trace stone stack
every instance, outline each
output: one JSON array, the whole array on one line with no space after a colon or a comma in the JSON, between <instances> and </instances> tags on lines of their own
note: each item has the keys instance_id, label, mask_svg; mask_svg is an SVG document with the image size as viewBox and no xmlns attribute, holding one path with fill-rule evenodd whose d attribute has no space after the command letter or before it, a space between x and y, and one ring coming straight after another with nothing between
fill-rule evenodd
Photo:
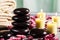
<instances>
[{"instance_id":1,"label":"stone stack","mask_svg":"<svg viewBox=\"0 0 60 40\"><path fill-rule=\"evenodd\" d=\"M13 28L12 27L11 31L13 34L14 35L20 34L25 35L27 35L29 30L30 22L29 23L30 16L29 12L30 10L26 8L18 8L14 10L15 17L14 15L12 18L13 21L14 19L14 22L12 22Z\"/></svg>"}]
</instances>

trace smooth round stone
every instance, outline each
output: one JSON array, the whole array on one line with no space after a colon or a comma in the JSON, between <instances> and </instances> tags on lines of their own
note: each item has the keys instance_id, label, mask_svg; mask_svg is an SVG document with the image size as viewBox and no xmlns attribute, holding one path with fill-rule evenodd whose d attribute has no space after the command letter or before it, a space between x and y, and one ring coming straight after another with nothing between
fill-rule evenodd
<instances>
[{"instance_id":1,"label":"smooth round stone","mask_svg":"<svg viewBox=\"0 0 60 40\"><path fill-rule=\"evenodd\" d=\"M3 38L3 35L0 35L0 38Z\"/></svg>"},{"instance_id":2,"label":"smooth round stone","mask_svg":"<svg viewBox=\"0 0 60 40\"><path fill-rule=\"evenodd\" d=\"M19 32L20 31L13 28L9 31L11 31L13 36L16 36Z\"/></svg>"},{"instance_id":3,"label":"smooth round stone","mask_svg":"<svg viewBox=\"0 0 60 40\"><path fill-rule=\"evenodd\" d=\"M22 29L16 30L18 29L13 29L10 31L14 34L13 35L21 34L19 35L28 35L29 30L27 29Z\"/></svg>"},{"instance_id":4,"label":"smooth round stone","mask_svg":"<svg viewBox=\"0 0 60 40\"><path fill-rule=\"evenodd\" d=\"M27 14L31 11L27 8L18 8L13 11L15 13L13 14L23 15Z\"/></svg>"},{"instance_id":5,"label":"smooth round stone","mask_svg":"<svg viewBox=\"0 0 60 40\"><path fill-rule=\"evenodd\" d=\"M28 16L18 17L20 16L13 16L12 19L13 20L17 22L24 22L30 19L30 17Z\"/></svg>"},{"instance_id":6,"label":"smooth round stone","mask_svg":"<svg viewBox=\"0 0 60 40\"><path fill-rule=\"evenodd\" d=\"M26 22L19 23L15 22L13 22L12 25L17 28L21 29L25 29L30 26L30 23Z\"/></svg>"},{"instance_id":7,"label":"smooth round stone","mask_svg":"<svg viewBox=\"0 0 60 40\"><path fill-rule=\"evenodd\" d=\"M43 29L39 29L35 28L36 29L32 29L30 32L31 36L33 36L35 38L43 38L46 34L47 36L47 32Z\"/></svg>"},{"instance_id":8,"label":"smooth round stone","mask_svg":"<svg viewBox=\"0 0 60 40\"><path fill-rule=\"evenodd\" d=\"M9 39L12 35L10 31L8 31L0 33L0 38Z\"/></svg>"},{"instance_id":9,"label":"smooth round stone","mask_svg":"<svg viewBox=\"0 0 60 40\"><path fill-rule=\"evenodd\" d=\"M30 14L20 15L16 14L15 16L23 17L24 16L30 16Z\"/></svg>"}]
</instances>

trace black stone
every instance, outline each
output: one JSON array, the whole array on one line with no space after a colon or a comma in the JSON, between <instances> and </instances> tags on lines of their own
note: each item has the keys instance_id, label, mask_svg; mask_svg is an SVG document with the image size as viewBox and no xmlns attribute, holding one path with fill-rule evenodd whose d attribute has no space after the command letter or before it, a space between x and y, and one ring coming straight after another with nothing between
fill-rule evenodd
<instances>
[{"instance_id":1,"label":"black stone","mask_svg":"<svg viewBox=\"0 0 60 40\"><path fill-rule=\"evenodd\" d=\"M20 15L16 14L15 16L23 17L24 15L24 17L29 16L30 18L30 14Z\"/></svg>"},{"instance_id":2,"label":"black stone","mask_svg":"<svg viewBox=\"0 0 60 40\"><path fill-rule=\"evenodd\" d=\"M29 9L25 8L18 8L14 10L14 14L23 15L27 14L31 11Z\"/></svg>"},{"instance_id":3,"label":"black stone","mask_svg":"<svg viewBox=\"0 0 60 40\"><path fill-rule=\"evenodd\" d=\"M15 37L17 34L24 35L28 35L29 30L25 29L21 29L17 30L16 29L12 29L11 31Z\"/></svg>"},{"instance_id":4,"label":"black stone","mask_svg":"<svg viewBox=\"0 0 60 40\"><path fill-rule=\"evenodd\" d=\"M30 19L30 17L28 16L23 16L21 17L17 16L13 16L12 19L13 20L17 22L24 22Z\"/></svg>"},{"instance_id":5,"label":"black stone","mask_svg":"<svg viewBox=\"0 0 60 40\"><path fill-rule=\"evenodd\" d=\"M10 31L5 31L7 32L0 32L0 38L4 38L5 40L9 39L12 35Z\"/></svg>"},{"instance_id":6,"label":"black stone","mask_svg":"<svg viewBox=\"0 0 60 40\"><path fill-rule=\"evenodd\" d=\"M25 22L22 23L12 22L12 24L15 28L16 26L16 30L18 28L23 29L27 29L25 28L29 27L30 24Z\"/></svg>"},{"instance_id":7,"label":"black stone","mask_svg":"<svg viewBox=\"0 0 60 40\"><path fill-rule=\"evenodd\" d=\"M46 34L47 36L47 32L43 29L39 29L35 28L36 29L32 29L30 32L30 35L34 37L35 38L43 38ZM45 32L45 33L44 34L44 32Z\"/></svg>"},{"instance_id":8,"label":"black stone","mask_svg":"<svg viewBox=\"0 0 60 40\"><path fill-rule=\"evenodd\" d=\"M3 35L0 35L0 38L3 38Z\"/></svg>"}]
</instances>

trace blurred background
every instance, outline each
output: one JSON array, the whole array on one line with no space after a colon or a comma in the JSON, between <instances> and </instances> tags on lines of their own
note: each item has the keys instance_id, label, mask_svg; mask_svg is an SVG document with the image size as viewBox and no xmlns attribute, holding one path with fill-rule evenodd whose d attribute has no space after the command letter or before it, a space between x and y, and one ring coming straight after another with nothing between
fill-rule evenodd
<instances>
[{"instance_id":1,"label":"blurred background","mask_svg":"<svg viewBox=\"0 0 60 40\"><path fill-rule=\"evenodd\" d=\"M60 0L16 0L18 5L17 4L17 8L24 7L28 8L32 11L30 12L38 12L42 9L46 12L60 12Z\"/></svg>"}]
</instances>

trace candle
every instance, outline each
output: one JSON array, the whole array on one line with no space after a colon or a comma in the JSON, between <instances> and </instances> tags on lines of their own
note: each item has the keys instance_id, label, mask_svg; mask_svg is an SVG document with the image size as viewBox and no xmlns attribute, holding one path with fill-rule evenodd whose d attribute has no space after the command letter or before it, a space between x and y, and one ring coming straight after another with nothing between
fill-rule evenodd
<instances>
[{"instance_id":1,"label":"candle","mask_svg":"<svg viewBox=\"0 0 60 40\"><path fill-rule=\"evenodd\" d=\"M41 12L37 13L37 18L39 18L40 23L40 27L39 25L38 28L42 28L43 29L45 27L46 15L41 8ZM37 19L36 19L37 21L39 20ZM38 25L38 24L37 23L37 25Z\"/></svg>"},{"instance_id":2,"label":"candle","mask_svg":"<svg viewBox=\"0 0 60 40\"><path fill-rule=\"evenodd\" d=\"M37 13L37 17L41 19L41 20L45 20L46 19L46 15L41 8L41 12Z\"/></svg>"},{"instance_id":3,"label":"candle","mask_svg":"<svg viewBox=\"0 0 60 40\"><path fill-rule=\"evenodd\" d=\"M59 29L60 26L60 16L58 16L58 20L57 25Z\"/></svg>"},{"instance_id":4,"label":"candle","mask_svg":"<svg viewBox=\"0 0 60 40\"><path fill-rule=\"evenodd\" d=\"M58 14L56 12L55 16L52 16L52 22L56 22L57 23L57 27L60 27L60 16L56 15Z\"/></svg>"},{"instance_id":5,"label":"candle","mask_svg":"<svg viewBox=\"0 0 60 40\"><path fill-rule=\"evenodd\" d=\"M47 23L47 31L56 35L57 33L57 26L56 22L51 22L53 23Z\"/></svg>"},{"instance_id":6,"label":"candle","mask_svg":"<svg viewBox=\"0 0 60 40\"><path fill-rule=\"evenodd\" d=\"M35 21L36 23L36 27L40 29L44 29L45 26L43 20L41 20L38 18L37 17Z\"/></svg>"},{"instance_id":7,"label":"candle","mask_svg":"<svg viewBox=\"0 0 60 40\"><path fill-rule=\"evenodd\" d=\"M56 12L54 17L53 15L52 18L52 22L54 22L58 23L58 17Z\"/></svg>"}]
</instances>

